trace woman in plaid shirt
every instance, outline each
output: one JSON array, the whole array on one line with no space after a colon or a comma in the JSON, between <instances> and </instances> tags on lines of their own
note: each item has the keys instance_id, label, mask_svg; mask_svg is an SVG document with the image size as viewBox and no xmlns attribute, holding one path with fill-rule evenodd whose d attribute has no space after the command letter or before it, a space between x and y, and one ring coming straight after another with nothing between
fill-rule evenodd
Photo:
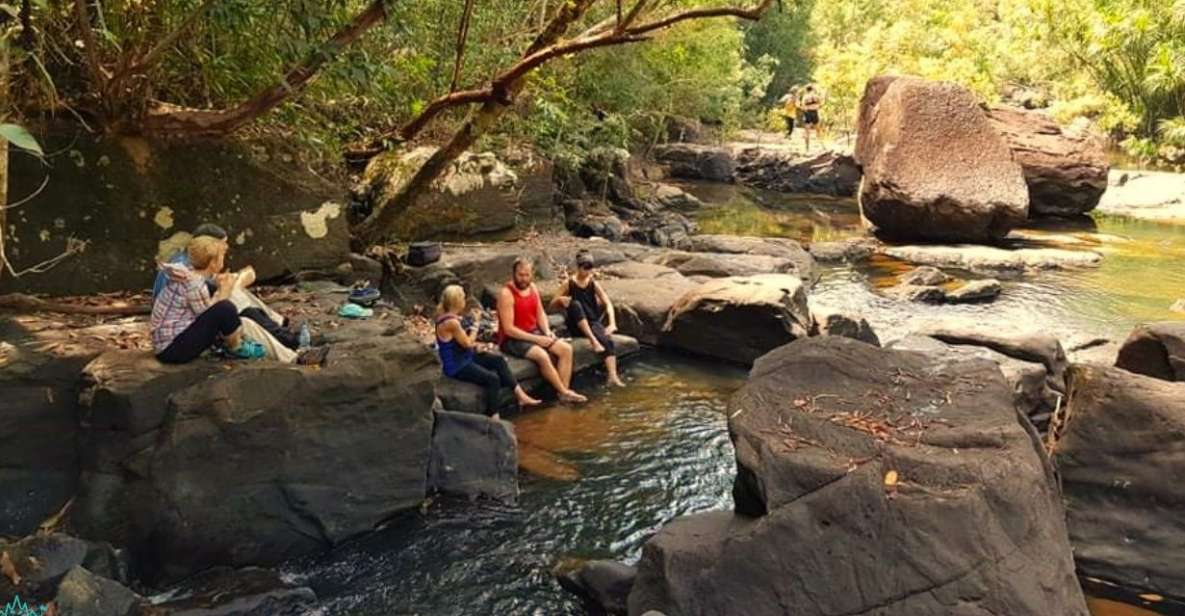
<instances>
[{"instance_id":1,"label":"woman in plaid shirt","mask_svg":"<svg viewBox=\"0 0 1185 616\"><path fill-rule=\"evenodd\" d=\"M168 273L168 281L154 303L150 324L153 345L157 358L164 363L186 363L196 358L220 339L232 356L248 359L263 357L265 353L261 345L243 337L238 310L228 298L236 286L237 275L220 273L224 267L225 245L215 238L202 236L193 239L187 247L190 263L189 268L182 264L164 264L160 266ZM218 282L216 294L212 297L206 282L206 278L213 278Z\"/></svg>"}]
</instances>

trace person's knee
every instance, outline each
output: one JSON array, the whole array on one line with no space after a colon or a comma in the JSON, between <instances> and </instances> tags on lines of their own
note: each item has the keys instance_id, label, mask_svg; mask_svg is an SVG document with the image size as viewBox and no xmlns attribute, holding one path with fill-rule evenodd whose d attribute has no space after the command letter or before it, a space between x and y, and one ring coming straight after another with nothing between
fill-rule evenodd
<instances>
[{"instance_id":1,"label":"person's knee","mask_svg":"<svg viewBox=\"0 0 1185 616\"><path fill-rule=\"evenodd\" d=\"M573 352L573 348L567 341L557 340L552 346L550 350L556 356L562 358L571 356Z\"/></svg>"},{"instance_id":2,"label":"person's knee","mask_svg":"<svg viewBox=\"0 0 1185 616\"><path fill-rule=\"evenodd\" d=\"M530 360L540 366L551 365L551 358L548 352L537 346L533 346L526 354L526 359Z\"/></svg>"}]
</instances>

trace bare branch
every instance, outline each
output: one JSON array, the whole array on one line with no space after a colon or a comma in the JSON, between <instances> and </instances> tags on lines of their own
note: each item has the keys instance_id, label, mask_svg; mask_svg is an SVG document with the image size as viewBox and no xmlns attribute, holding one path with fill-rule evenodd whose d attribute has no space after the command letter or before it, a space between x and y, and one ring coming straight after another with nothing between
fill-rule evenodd
<instances>
[{"instance_id":1,"label":"bare branch","mask_svg":"<svg viewBox=\"0 0 1185 616\"><path fill-rule=\"evenodd\" d=\"M733 7L729 7L710 9L702 9L683 12L648 24L628 28L626 32L633 35L641 34L667 28L683 21L729 16L752 20L759 20L775 0L762 0L760 4L751 9L744 9Z\"/></svg>"},{"instance_id":2,"label":"bare branch","mask_svg":"<svg viewBox=\"0 0 1185 616\"><path fill-rule=\"evenodd\" d=\"M87 0L75 0L74 5L75 20L83 46L87 65L96 91L103 91L107 81L107 77L100 62L97 40L91 22L90 12L87 6Z\"/></svg>"},{"instance_id":3,"label":"bare branch","mask_svg":"<svg viewBox=\"0 0 1185 616\"><path fill-rule=\"evenodd\" d=\"M407 141L413 138L429 123L437 116L448 109L456 106L488 101L493 97L493 90L489 88L483 89L454 92L436 99L425 108L418 116L398 130L398 140Z\"/></svg>"},{"instance_id":4,"label":"bare branch","mask_svg":"<svg viewBox=\"0 0 1185 616\"><path fill-rule=\"evenodd\" d=\"M449 89L450 93L455 91L459 83L463 62L465 46L469 29L469 25L473 10L474 4L474 0L465 0L465 6L458 30L456 55L453 73Z\"/></svg>"},{"instance_id":5,"label":"bare branch","mask_svg":"<svg viewBox=\"0 0 1185 616\"><path fill-rule=\"evenodd\" d=\"M118 82L134 74L141 73L150 68L198 21L217 0L204 0L197 8L185 18L179 26L163 38L139 60L134 63L127 69L119 73L113 78L113 82Z\"/></svg>"}]
</instances>

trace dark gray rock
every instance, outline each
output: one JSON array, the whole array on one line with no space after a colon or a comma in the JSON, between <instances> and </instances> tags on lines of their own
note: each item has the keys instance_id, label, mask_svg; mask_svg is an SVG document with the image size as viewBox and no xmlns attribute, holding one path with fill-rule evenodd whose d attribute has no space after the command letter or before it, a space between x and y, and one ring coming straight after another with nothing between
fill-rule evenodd
<instances>
[{"instance_id":1,"label":"dark gray rock","mask_svg":"<svg viewBox=\"0 0 1185 616\"><path fill-rule=\"evenodd\" d=\"M830 263L857 263L866 261L875 253L878 245L876 241L870 238L852 238L854 239L811 243L808 249L813 258L819 262Z\"/></svg>"},{"instance_id":2,"label":"dark gray rock","mask_svg":"<svg viewBox=\"0 0 1185 616\"><path fill-rule=\"evenodd\" d=\"M436 385L436 394L445 410L483 415L487 412L483 390L476 385L442 377ZM529 360L513 357L505 357L517 381L527 390L537 396L544 395L550 392L550 386L545 383L540 375L536 364ZM592 351L590 343L585 339L579 338L570 340L574 350L573 371L579 373L602 365L603 361ZM641 349L637 340L628 336L616 334L613 337L619 359L636 353ZM503 399L510 403L513 399L510 389L505 389Z\"/></svg>"},{"instance_id":3,"label":"dark gray rock","mask_svg":"<svg viewBox=\"0 0 1185 616\"><path fill-rule=\"evenodd\" d=\"M1180 515L1185 496L1177 479L1185 470L1185 383L1168 382L1110 367L1075 365L1069 371L1068 423L1060 427L1054 459L1061 476L1069 530L1078 568L1085 575L1170 596L1181 596L1185 583L1185 524Z\"/></svg>"},{"instance_id":4,"label":"dark gray rock","mask_svg":"<svg viewBox=\"0 0 1185 616\"><path fill-rule=\"evenodd\" d=\"M692 236L675 247L689 252L746 255L762 255L791 261L794 265L794 269L803 280L813 284L818 275L814 259L798 242L790 239L707 234ZM752 272L735 272L729 275L743 274ZM755 273L769 273L767 270Z\"/></svg>"},{"instance_id":5,"label":"dark gray rock","mask_svg":"<svg viewBox=\"0 0 1185 616\"><path fill-rule=\"evenodd\" d=\"M660 144L650 152L655 162L668 166L671 177L726 182L732 182L736 166L736 161L727 149L720 147L683 143L676 144Z\"/></svg>"},{"instance_id":6,"label":"dark gray rock","mask_svg":"<svg viewBox=\"0 0 1185 616\"><path fill-rule=\"evenodd\" d=\"M136 612L143 603L142 598L131 590L116 582L97 575L80 566L74 566L60 582L55 601L58 616L127 616Z\"/></svg>"},{"instance_id":7,"label":"dark gray rock","mask_svg":"<svg viewBox=\"0 0 1185 616\"><path fill-rule=\"evenodd\" d=\"M186 580L179 586L171 589L159 597L155 597L157 607L171 616L252 616L264 614L271 616L300 616L309 614L317 600L315 592L310 588L285 582L278 572L256 568L231 569L217 568L199 574Z\"/></svg>"},{"instance_id":8,"label":"dark gray rock","mask_svg":"<svg viewBox=\"0 0 1185 616\"><path fill-rule=\"evenodd\" d=\"M751 276L714 279L690 290L672 308L659 340L659 346L697 355L748 365L772 349L809 334L811 323L805 286L797 276L784 274L762 274Z\"/></svg>"},{"instance_id":9,"label":"dark gray rock","mask_svg":"<svg viewBox=\"0 0 1185 616\"><path fill-rule=\"evenodd\" d=\"M942 287L936 286L926 286L911 284L900 284L885 290L885 294L891 297L907 301L923 303L938 304L945 303L947 299L947 293Z\"/></svg>"},{"instance_id":10,"label":"dark gray rock","mask_svg":"<svg viewBox=\"0 0 1185 616\"><path fill-rule=\"evenodd\" d=\"M593 560L585 563L573 570L560 573L558 579L564 588L587 601L607 614L622 615L627 614L627 601L637 573L636 568L615 561L601 560Z\"/></svg>"},{"instance_id":11,"label":"dark gray rock","mask_svg":"<svg viewBox=\"0 0 1185 616\"><path fill-rule=\"evenodd\" d=\"M1135 329L1125 341L1120 349L1115 365L1128 371L1170 381L1185 381L1185 321L1166 321L1143 325Z\"/></svg>"},{"instance_id":12,"label":"dark gray rock","mask_svg":"<svg viewBox=\"0 0 1185 616\"><path fill-rule=\"evenodd\" d=\"M703 276L714 278L772 273L785 273L795 275L809 283L813 274L813 268L801 273L799 269L801 263L788 258L756 254L668 251L659 251L645 258L649 262L673 268L686 277Z\"/></svg>"},{"instance_id":13,"label":"dark gray rock","mask_svg":"<svg viewBox=\"0 0 1185 616\"><path fill-rule=\"evenodd\" d=\"M18 594L27 600L43 600L52 598L60 581L71 569L83 565L92 549L92 545L86 541L59 533L32 535L0 547L0 551L12 566L12 576L7 573L0 577L0 596L10 597Z\"/></svg>"},{"instance_id":14,"label":"dark gray rock","mask_svg":"<svg viewBox=\"0 0 1185 616\"><path fill-rule=\"evenodd\" d=\"M641 343L654 346L658 344L671 309L683 296L699 285L676 272L675 276L666 275L656 278L644 278L605 280L600 283L614 304L619 332L635 338Z\"/></svg>"},{"instance_id":15,"label":"dark gray rock","mask_svg":"<svg viewBox=\"0 0 1185 616\"><path fill-rule=\"evenodd\" d=\"M434 414L431 457L428 472L428 489L451 495L475 498L482 497L508 503L516 502L518 494L517 468L518 464L517 447L513 426L508 422L476 414L437 410Z\"/></svg>"},{"instance_id":16,"label":"dark gray rock","mask_svg":"<svg viewBox=\"0 0 1185 616\"><path fill-rule=\"evenodd\" d=\"M681 212L694 212L704 207L704 203L700 199L678 187L668 184L658 184L655 188L653 198L658 205L665 209L672 209Z\"/></svg>"},{"instance_id":17,"label":"dark gray rock","mask_svg":"<svg viewBox=\"0 0 1185 616\"><path fill-rule=\"evenodd\" d=\"M900 284L920 285L927 286L936 285L940 285L950 281L951 277L937 268L929 266L920 266L901 277Z\"/></svg>"},{"instance_id":18,"label":"dark gray rock","mask_svg":"<svg viewBox=\"0 0 1185 616\"><path fill-rule=\"evenodd\" d=\"M737 165L734 178L739 182L762 189L793 193L806 193L850 197L857 193L862 173L851 155L827 151L811 155L803 155L772 148L757 147L742 148L736 155Z\"/></svg>"},{"instance_id":19,"label":"dark gray rock","mask_svg":"<svg viewBox=\"0 0 1185 616\"><path fill-rule=\"evenodd\" d=\"M859 315L853 315L823 307L812 307L811 312L813 320L811 335L842 336L858 340L876 346L880 346L880 340L867 321Z\"/></svg>"},{"instance_id":20,"label":"dark gray rock","mask_svg":"<svg viewBox=\"0 0 1185 616\"><path fill-rule=\"evenodd\" d=\"M757 360L745 387L733 397L727 410L739 468L733 495L738 511L697 514L670 523L645 545L628 606L632 615L651 609L687 616L714 614L778 615L879 614L887 616L1011 614L1017 616L1088 614L1077 580L1053 474L1036 437L1018 422L1011 393L995 365L987 361L939 361L916 353L886 350L841 337L817 337L793 342Z\"/></svg>"},{"instance_id":21,"label":"dark gray rock","mask_svg":"<svg viewBox=\"0 0 1185 616\"><path fill-rule=\"evenodd\" d=\"M425 496L432 423L433 388L440 372L436 357L420 343L407 336L382 337L383 322L361 322L336 329L328 363L319 370L264 362L231 364L201 360L187 365L164 367L140 352L110 352L93 361L86 370L87 385L81 400L83 486L71 511L71 522L82 536L129 546L150 582L176 579L211 566L269 564L325 548L371 529L397 512L418 506Z\"/></svg>"}]
</instances>

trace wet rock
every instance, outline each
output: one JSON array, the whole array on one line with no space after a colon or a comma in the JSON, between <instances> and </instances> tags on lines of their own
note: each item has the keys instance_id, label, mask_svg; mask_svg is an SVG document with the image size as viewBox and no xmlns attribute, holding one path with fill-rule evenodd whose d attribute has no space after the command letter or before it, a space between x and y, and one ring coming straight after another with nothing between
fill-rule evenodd
<instances>
[{"instance_id":1,"label":"wet rock","mask_svg":"<svg viewBox=\"0 0 1185 616\"><path fill-rule=\"evenodd\" d=\"M885 350L841 337L818 337L792 342L757 360L746 385L729 403L730 429L736 448L738 475L734 491L737 513L716 512L680 517L645 544L628 605L632 614L651 609L688 616L715 614L777 615L870 614L899 615L934 614L1087 615L1087 608L1076 578L1061 505L1051 471L1035 437L1017 422L1011 392L994 364L984 361L948 361L915 353ZM895 425L880 431L856 418L856 413ZM861 589L857 592L823 592L819 589Z\"/></svg>"},{"instance_id":2,"label":"wet rock","mask_svg":"<svg viewBox=\"0 0 1185 616\"><path fill-rule=\"evenodd\" d=\"M816 261L826 263L856 263L865 261L877 251L877 242L869 238L852 238L854 239L810 243L809 252Z\"/></svg>"},{"instance_id":3,"label":"wet rock","mask_svg":"<svg viewBox=\"0 0 1185 616\"><path fill-rule=\"evenodd\" d=\"M1083 214L1095 208L1107 187L1108 174L1110 167L1102 141L1087 132L1061 127L1044 113L1003 106L989 109L988 116L996 130L1004 137L1022 168L1029 192L1030 216L1049 216L1070 217Z\"/></svg>"},{"instance_id":4,"label":"wet rock","mask_svg":"<svg viewBox=\"0 0 1185 616\"><path fill-rule=\"evenodd\" d=\"M676 116L666 116L663 121L666 129L666 133L667 141L673 143L696 143L701 141L705 135L705 129L701 121L695 119Z\"/></svg>"},{"instance_id":5,"label":"wet rock","mask_svg":"<svg viewBox=\"0 0 1185 616\"><path fill-rule=\"evenodd\" d=\"M669 184L658 184L655 190L653 197L659 206L665 209L671 209L683 212L694 212L704 207L704 203L701 200L680 188Z\"/></svg>"},{"instance_id":6,"label":"wet rock","mask_svg":"<svg viewBox=\"0 0 1185 616\"><path fill-rule=\"evenodd\" d=\"M483 415L487 412L483 390L476 385L442 377L436 387L436 392L445 410ZM539 373L537 365L529 360L507 356L507 361L518 382L527 390L538 396L550 392L550 386L545 383ZM592 350L588 339L579 338L570 340L574 350L573 371L577 373L600 366L603 362ZM625 335L615 334L613 337L619 358L627 357L639 351L638 341ZM513 401L512 391L505 388L503 399L508 403Z\"/></svg>"},{"instance_id":7,"label":"wet rock","mask_svg":"<svg viewBox=\"0 0 1185 616\"><path fill-rule=\"evenodd\" d=\"M951 320L928 324L917 332L950 344L977 346L987 348L1007 356L1028 362L1040 363L1048 372L1050 389L1065 394L1065 372L1068 366L1065 352L1059 340L1050 334L1033 329L1026 329L1020 326L1004 327L997 324L986 325L960 320Z\"/></svg>"},{"instance_id":8,"label":"wet rock","mask_svg":"<svg viewBox=\"0 0 1185 616\"><path fill-rule=\"evenodd\" d=\"M626 234L626 239L645 244L661 247L670 247L677 246L698 230L697 224L681 214L670 212L659 212L635 219L631 222Z\"/></svg>"},{"instance_id":9,"label":"wet rock","mask_svg":"<svg viewBox=\"0 0 1185 616\"><path fill-rule=\"evenodd\" d=\"M151 582L172 580L214 565L272 564L297 555L317 551L369 530L398 511L418 506L424 496L431 440L433 389L440 370L435 356L418 341L406 335L380 336L388 324L358 321L333 330L328 363L319 370L271 363L227 363L201 360L182 366L161 366L145 353L114 351L100 356L87 367L81 406L82 487L71 512L71 522L82 536L130 546Z\"/></svg>"},{"instance_id":10,"label":"wet rock","mask_svg":"<svg viewBox=\"0 0 1185 616\"><path fill-rule=\"evenodd\" d=\"M1179 513L1185 499L1175 478L1185 472L1185 383L1173 383L1108 367L1076 365L1070 369L1069 417L1055 445L1055 462L1062 480L1068 526L1078 568L1085 575L1166 595L1179 596L1185 582L1185 532Z\"/></svg>"},{"instance_id":11,"label":"wet rock","mask_svg":"<svg viewBox=\"0 0 1185 616\"><path fill-rule=\"evenodd\" d=\"M945 303L947 296L946 292L942 287L911 284L900 284L885 290L885 294L891 297L906 301L922 303L938 304Z\"/></svg>"},{"instance_id":12,"label":"wet rock","mask_svg":"<svg viewBox=\"0 0 1185 616\"><path fill-rule=\"evenodd\" d=\"M986 246L964 245L906 245L902 246L885 246L880 249L882 253L891 257L916 264L991 273L1023 273L1031 271L1077 269L1098 267L1103 259L1101 254L1093 251L1046 248L1028 248L1008 249Z\"/></svg>"},{"instance_id":13,"label":"wet rock","mask_svg":"<svg viewBox=\"0 0 1185 616\"><path fill-rule=\"evenodd\" d=\"M1024 223L1028 214L1028 190L1020 167L971 92L955 84L902 77L878 77L869 82L861 102L856 157L864 172L860 196L861 212L882 238L904 240L988 242L1004 237L1010 229Z\"/></svg>"},{"instance_id":14,"label":"wet rock","mask_svg":"<svg viewBox=\"0 0 1185 616\"><path fill-rule=\"evenodd\" d=\"M737 165L735 175L737 181L758 188L783 192L821 194L846 197L855 195L859 186L862 171L850 155L827 151L811 155L803 155L772 148L747 147L739 150L736 154Z\"/></svg>"},{"instance_id":15,"label":"wet rock","mask_svg":"<svg viewBox=\"0 0 1185 616\"><path fill-rule=\"evenodd\" d=\"M661 251L646 257L647 262L670 267L687 277L696 276L705 276L711 278L752 275L766 273L786 273L795 275L802 279L810 280L812 271L800 272L800 264L787 258L755 254L745 254L669 251Z\"/></svg>"},{"instance_id":16,"label":"wet rock","mask_svg":"<svg viewBox=\"0 0 1185 616\"><path fill-rule=\"evenodd\" d=\"M285 581L279 573L269 570L249 567L236 570L224 568L217 568L199 574L154 599L155 606L171 616L252 616L265 613L270 616L297 616L308 614L317 601L316 593L310 588Z\"/></svg>"},{"instance_id":17,"label":"wet rock","mask_svg":"<svg viewBox=\"0 0 1185 616\"><path fill-rule=\"evenodd\" d=\"M607 614L627 614L627 601L637 573L636 568L615 561L601 560L588 561L574 570L564 572L558 575L561 586L587 601Z\"/></svg>"},{"instance_id":18,"label":"wet rock","mask_svg":"<svg viewBox=\"0 0 1185 616\"><path fill-rule=\"evenodd\" d=\"M1185 381L1185 321L1166 321L1139 326L1131 333L1120 349L1115 365L1128 371L1170 381Z\"/></svg>"},{"instance_id":19,"label":"wet rock","mask_svg":"<svg viewBox=\"0 0 1185 616\"><path fill-rule=\"evenodd\" d=\"M508 503L516 502L518 494L517 468L518 464L517 447L513 426L508 422L476 414L438 410L434 414L431 457L428 472L428 489L451 495L475 498L481 497Z\"/></svg>"},{"instance_id":20,"label":"wet rock","mask_svg":"<svg viewBox=\"0 0 1185 616\"><path fill-rule=\"evenodd\" d=\"M811 312L813 320L811 335L842 336L858 340L876 346L880 346L880 340L867 321L862 316L849 314L824 307L812 307Z\"/></svg>"},{"instance_id":21,"label":"wet rock","mask_svg":"<svg viewBox=\"0 0 1185 616\"><path fill-rule=\"evenodd\" d=\"M52 597L58 584L71 569L83 565L92 549L92 545L86 541L59 533L33 535L2 546L0 559L11 563L11 573L7 569L0 578L0 596L9 597L19 594L27 600L35 599L40 600Z\"/></svg>"},{"instance_id":22,"label":"wet rock","mask_svg":"<svg viewBox=\"0 0 1185 616\"><path fill-rule=\"evenodd\" d=\"M726 148L685 143L661 144L652 149L651 155L656 162L668 166L671 177L687 179L697 179L721 182L732 182L737 163L733 156Z\"/></svg>"},{"instance_id":23,"label":"wet rock","mask_svg":"<svg viewBox=\"0 0 1185 616\"><path fill-rule=\"evenodd\" d=\"M659 341L660 346L698 355L747 365L768 351L809 334L811 322L805 286L797 276L782 274L761 274L751 276L722 278L709 281L689 291L672 307Z\"/></svg>"},{"instance_id":24,"label":"wet rock","mask_svg":"<svg viewBox=\"0 0 1185 616\"><path fill-rule=\"evenodd\" d=\"M692 235L676 247L690 252L747 255L762 255L792 261L795 270L803 280L812 283L818 278L814 258L795 240L783 238L769 238L711 234Z\"/></svg>"},{"instance_id":25,"label":"wet rock","mask_svg":"<svg viewBox=\"0 0 1185 616\"><path fill-rule=\"evenodd\" d=\"M999 281L994 279L982 279L969 281L953 290L946 293L946 303L972 303L990 301L1001 295L1002 287Z\"/></svg>"},{"instance_id":26,"label":"wet rock","mask_svg":"<svg viewBox=\"0 0 1185 616\"><path fill-rule=\"evenodd\" d=\"M950 281L951 277L935 267L927 266L920 266L901 277L900 283L903 284L929 286L940 285Z\"/></svg>"},{"instance_id":27,"label":"wet rock","mask_svg":"<svg viewBox=\"0 0 1185 616\"><path fill-rule=\"evenodd\" d=\"M133 613L133 609L143 604L143 599L131 590L116 582L94 574L80 566L75 566L65 575L54 599L59 616L123 616Z\"/></svg>"},{"instance_id":28,"label":"wet rock","mask_svg":"<svg viewBox=\"0 0 1185 616\"><path fill-rule=\"evenodd\" d=\"M464 152L448 166L426 195L400 217L392 234L402 238L423 238L444 234L473 235L508 229L515 225L520 183L518 175L492 152ZM412 149L386 152L372 158L367 165L360 184L354 190L355 199L365 202L371 210L382 209L391 203L414 174L437 151L435 147L423 146Z\"/></svg>"},{"instance_id":29,"label":"wet rock","mask_svg":"<svg viewBox=\"0 0 1185 616\"><path fill-rule=\"evenodd\" d=\"M665 275L658 278L645 278L605 280L600 283L610 297L614 304L619 332L635 338L641 343L653 346L658 344L671 309L678 301L699 284L679 275Z\"/></svg>"}]
</instances>

